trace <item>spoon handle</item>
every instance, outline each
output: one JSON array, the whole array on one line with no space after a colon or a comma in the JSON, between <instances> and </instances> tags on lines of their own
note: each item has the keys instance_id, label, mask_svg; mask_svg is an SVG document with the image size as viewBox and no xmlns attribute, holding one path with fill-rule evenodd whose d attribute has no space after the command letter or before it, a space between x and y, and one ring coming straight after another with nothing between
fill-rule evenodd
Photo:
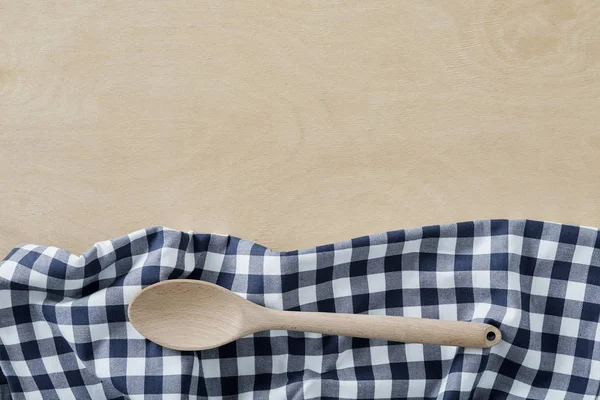
<instances>
[{"instance_id":1,"label":"spoon handle","mask_svg":"<svg viewBox=\"0 0 600 400\"><path fill-rule=\"evenodd\" d=\"M315 312L304 312L269 310L268 318L265 318L265 329L276 329L317 333L396 341L400 342L444 345L477 348L486 348L497 344L501 339L501 333L497 328L489 324L474 322L452 321L393 316Z\"/></svg>"}]
</instances>

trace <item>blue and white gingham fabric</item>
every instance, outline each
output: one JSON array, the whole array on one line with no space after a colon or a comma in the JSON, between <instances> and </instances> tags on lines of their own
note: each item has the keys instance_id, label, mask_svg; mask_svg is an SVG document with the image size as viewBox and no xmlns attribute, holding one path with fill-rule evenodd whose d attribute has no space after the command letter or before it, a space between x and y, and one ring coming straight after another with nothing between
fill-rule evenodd
<instances>
[{"instance_id":1,"label":"blue and white gingham fabric","mask_svg":"<svg viewBox=\"0 0 600 400\"><path fill-rule=\"evenodd\" d=\"M233 236L182 232L156 227L97 244L81 256L54 247L27 245L16 247L0 265L0 393L15 399L398 399L597 399L600 381L600 236L597 229L535 221L484 220L383 233L298 251L278 252ZM127 320L128 303L146 285L173 278L199 279L219 284L259 304L276 309L397 315L492 323L501 329L504 341L490 349L467 349L282 331L259 332L212 351L182 352L165 349L142 338Z\"/></svg>"}]
</instances>

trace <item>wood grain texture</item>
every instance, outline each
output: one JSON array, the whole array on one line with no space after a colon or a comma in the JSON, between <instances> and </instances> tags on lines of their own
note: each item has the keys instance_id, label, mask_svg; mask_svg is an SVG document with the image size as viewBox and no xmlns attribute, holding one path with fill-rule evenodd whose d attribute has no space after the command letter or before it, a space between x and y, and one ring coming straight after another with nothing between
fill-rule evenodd
<instances>
[{"instance_id":1,"label":"wood grain texture","mask_svg":"<svg viewBox=\"0 0 600 400\"><path fill-rule=\"evenodd\" d=\"M5 253L19 242L50 244L81 253L95 242L156 224L178 229L235 234L279 250L301 248L390 229L483 218L528 218L600 226L600 23L600 1L506 1L418 2L339 0L225 1L54 1L10 0L0 2L0 250Z\"/></svg>"},{"instance_id":2,"label":"wood grain texture","mask_svg":"<svg viewBox=\"0 0 600 400\"><path fill-rule=\"evenodd\" d=\"M186 351L204 350L218 347L253 333L266 330L287 330L405 342L478 348L486 348L499 344L502 333L492 325L476 322L439 320L396 316L316 312L280 311L259 306L216 284L197 280L175 279L154 284L139 292L128 308L129 319L137 331L148 339L168 348Z\"/></svg>"}]
</instances>

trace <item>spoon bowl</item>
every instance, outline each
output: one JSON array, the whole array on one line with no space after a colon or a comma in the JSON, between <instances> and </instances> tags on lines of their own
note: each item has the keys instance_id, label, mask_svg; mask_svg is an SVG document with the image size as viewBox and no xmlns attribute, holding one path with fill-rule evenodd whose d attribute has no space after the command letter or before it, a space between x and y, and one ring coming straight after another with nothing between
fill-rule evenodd
<instances>
[{"instance_id":1,"label":"spoon bowl","mask_svg":"<svg viewBox=\"0 0 600 400\"><path fill-rule=\"evenodd\" d=\"M128 309L129 318L134 327L146 338L162 346L177 350L203 350L218 347L255 332L272 329L278 329L408 342L483 348L493 346L501 340L501 332L492 325L476 322L450 321L392 316L312 312L283 311L270 309L255 304L218 285L201 281L184 279L163 281L145 288L134 298Z\"/></svg>"},{"instance_id":2,"label":"spoon bowl","mask_svg":"<svg viewBox=\"0 0 600 400\"><path fill-rule=\"evenodd\" d=\"M250 333L248 329L247 321L259 307L228 290L220 286L201 281L185 280L172 280L158 283L143 290L135 297L128 311L130 320L136 329L148 339L165 347L181 350L200 350L217 347L226 344Z\"/></svg>"}]
</instances>

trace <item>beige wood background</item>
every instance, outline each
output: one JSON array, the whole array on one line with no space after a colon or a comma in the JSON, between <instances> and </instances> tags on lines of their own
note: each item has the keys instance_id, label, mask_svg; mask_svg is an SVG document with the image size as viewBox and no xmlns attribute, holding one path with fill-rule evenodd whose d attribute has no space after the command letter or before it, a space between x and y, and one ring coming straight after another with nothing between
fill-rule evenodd
<instances>
[{"instance_id":1,"label":"beige wood background","mask_svg":"<svg viewBox=\"0 0 600 400\"><path fill-rule=\"evenodd\" d=\"M600 226L600 1L492 1L300 0L56 1L0 0L0 253L21 242L51 244L81 253L95 242L159 223L177 229L236 234L277 249L300 248L385 230L468 219L521 217Z\"/></svg>"}]
</instances>

